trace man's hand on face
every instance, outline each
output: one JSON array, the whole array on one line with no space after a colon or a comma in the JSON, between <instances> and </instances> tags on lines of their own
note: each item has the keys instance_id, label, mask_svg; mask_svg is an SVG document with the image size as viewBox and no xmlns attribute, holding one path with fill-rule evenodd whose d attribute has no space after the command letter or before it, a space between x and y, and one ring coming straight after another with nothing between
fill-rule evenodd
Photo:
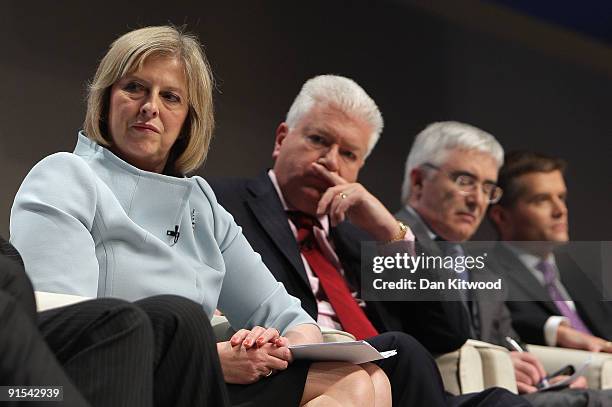
<instances>
[{"instance_id":1,"label":"man's hand on face","mask_svg":"<svg viewBox=\"0 0 612 407\"><path fill-rule=\"evenodd\" d=\"M547 375L542 365L535 356L527 352L520 352L512 351L510 354L514 368L517 385L518 390L520 394L527 393L532 393L537 391L537 384Z\"/></svg>"},{"instance_id":2,"label":"man's hand on face","mask_svg":"<svg viewBox=\"0 0 612 407\"><path fill-rule=\"evenodd\" d=\"M325 166L317 163L312 163L313 169L320 177L328 181L331 185L322 196L318 203L317 212L318 217L327 213L333 227L348 218L357 226L367 231L378 241L388 241L396 237L400 231L397 221L381 202L359 183L349 183L337 173L329 171Z\"/></svg>"},{"instance_id":3,"label":"man's hand on face","mask_svg":"<svg viewBox=\"0 0 612 407\"><path fill-rule=\"evenodd\" d=\"M563 324L558 326L557 335L557 345L562 347L585 350L593 352L603 352L612 353L612 343L601 338L591 335L583 333Z\"/></svg>"}]
</instances>

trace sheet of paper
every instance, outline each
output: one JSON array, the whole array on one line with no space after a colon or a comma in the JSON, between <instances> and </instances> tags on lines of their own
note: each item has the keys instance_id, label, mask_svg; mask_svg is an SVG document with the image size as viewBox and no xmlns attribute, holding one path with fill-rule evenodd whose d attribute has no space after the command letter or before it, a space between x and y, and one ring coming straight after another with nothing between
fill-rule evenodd
<instances>
[{"instance_id":1,"label":"sheet of paper","mask_svg":"<svg viewBox=\"0 0 612 407\"><path fill-rule=\"evenodd\" d=\"M397 350L392 350L380 352L365 341L352 341L346 342L321 343L289 346L294 359L303 359L319 361L341 361L359 364L390 357L397 354Z\"/></svg>"},{"instance_id":2,"label":"sheet of paper","mask_svg":"<svg viewBox=\"0 0 612 407\"><path fill-rule=\"evenodd\" d=\"M583 363L576 368L574 373L570 376L565 379L558 382L550 385L537 391L548 391L562 388L566 387L577 379L577 378L585 373L587 368L590 364L592 360L592 357L588 357Z\"/></svg>"}]
</instances>

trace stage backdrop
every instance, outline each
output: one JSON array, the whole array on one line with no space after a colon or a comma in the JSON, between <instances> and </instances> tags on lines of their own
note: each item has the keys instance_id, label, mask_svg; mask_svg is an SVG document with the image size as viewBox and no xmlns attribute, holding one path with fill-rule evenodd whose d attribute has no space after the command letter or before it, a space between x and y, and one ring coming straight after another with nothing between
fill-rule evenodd
<instances>
[{"instance_id":1,"label":"stage backdrop","mask_svg":"<svg viewBox=\"0 0 612 407\"><path fill-rule=\"evenodd\" d=\"M209 157L199 174L206 176L253 176L270 165L274 132L305 79L321 73L334 73L351 77L361 84L377 102L386 121L383 136L362 172L361 181L393 211L398 209L404 162L415 134L432 121L453 119L474 124L494 134L507 149L532 149L567 158L571 235L576 240L610 240L612 193L610 185L612 150L610 116L612 77L607 63L580 57L586 46L607 53L607 46L577 35L577 42L558 40L575 36L551 25L518 17L511 11L502 9L484 15L478 2L465 2L461 13L450 13L396 1L256 1L246 2L120 1L110 0L102 3L6 1L0 7L0 35L2 39L0 115L0 188L0 234L8 235L10 205L22 179L40 158L57 151L71 151L83 120L86 84L112 39L132 28L169 23L184 24L201 38L218 80L215 95L217 128ZM479 232L480 239L493 237L490 228Z\"/></svg>"}]
</instances>

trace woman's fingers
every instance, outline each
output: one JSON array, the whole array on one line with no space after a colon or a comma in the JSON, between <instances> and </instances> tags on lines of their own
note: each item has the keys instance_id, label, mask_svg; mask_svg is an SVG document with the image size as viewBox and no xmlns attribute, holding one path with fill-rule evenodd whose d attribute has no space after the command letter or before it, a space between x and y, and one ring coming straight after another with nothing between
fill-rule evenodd
<instances>
[{"instance_id":1,"label":"woman's fingers","mask_svg":"<svg viewBox=\"0 0 612 407\"><path fill-rule=\"evenodd\" d=\"M238 331L231 337L230 342L231 346L237 346L243 343L250 331L246 329L241 329Z\"/></svg>"},{"instance_id":2,"label":"woman's fingers","mask_svg":"<svg viewBox=\"0 0 612 407\"><path fill-rule=\"evenodd\" d=\"M242 343L244 347L248 349L254 346L260 347L267 343L272 342L273 344L277 338L281 337L279 331L275 328L265 328L258 326L254 326L251 330L245 337Z\"/></svg>"},{"instance_id":3,"label":"woman's fingers","mask_svg":"<svg viewBox=\"0 0 612 407\"><path fill-rule=\"evenodd\" d=\"M265 328L258 326L254 326L246 336L242 343L243 346L248 349L254 346L255 346L257 339L265 332Z\"/></svg>"},{"instance_id":4,"label":"woman's fingers","mask_svg":"<svg viewBox=\"0 0 612 407\"><path fill-rule=\"evenodd\" d=\"M281 336L280 335L279 331L275 328L268 328L258 337L256 342L258 346L262 346L267 343L270 342L274 343L276 339L277 339Z\"/></svg>"}]
</instances>

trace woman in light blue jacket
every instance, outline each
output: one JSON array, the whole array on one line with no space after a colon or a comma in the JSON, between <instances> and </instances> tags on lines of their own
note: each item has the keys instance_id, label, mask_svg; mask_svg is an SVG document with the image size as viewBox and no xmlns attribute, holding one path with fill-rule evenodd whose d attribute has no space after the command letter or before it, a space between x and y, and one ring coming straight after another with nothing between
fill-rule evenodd
<instances>
[{"instance_id":1,"label":"woman in light blue jacket","mask_svg":"<svg viewBox=\"0 0 612 407\"><path fill-rule=\"evenodd\" d=\"M385 374L375 368L333 363L293 364L287 345L322 341L321 333L314 321L303 311L298 300L287 293L283 285L277 282L244 237L231 216L220 206L206 181L200 177L184 177L199 167L206 157L213 129L212 75L197 39L170 27L149 27L127 33L115 41L99 66L90 88L85 123L73 153L57 153L42 160L28 174L17 194L11 214L11 241L22 254L27 269L37 290L88 296L112 296L132 300L165 293L181 295L199 303L210 316L217 307L222 310L233 327L242 327L230 341L217 344L223 372L234 402L251 401L255 406L273 401L279 405L318 405L369 406L390 405L390 392Z\"/></svg>"}]
</instances>

